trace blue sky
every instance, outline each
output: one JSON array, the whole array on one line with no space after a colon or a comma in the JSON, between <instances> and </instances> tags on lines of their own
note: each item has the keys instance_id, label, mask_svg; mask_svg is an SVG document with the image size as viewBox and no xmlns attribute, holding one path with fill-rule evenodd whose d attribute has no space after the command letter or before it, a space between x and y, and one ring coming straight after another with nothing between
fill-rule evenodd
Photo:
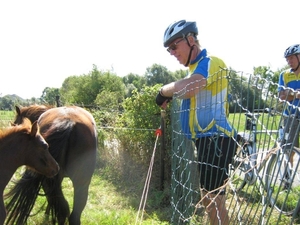
<instances>
[{"instance_id":1,"label":"blue sky","mask_svg":"<svg viewBox=\"0 0 300 225\"><path fill-rule=\"evenodd\" d=\"M221 57L227 65L235 69L251 73L254 66L269 66L274 70L285 66L283 55L284 50L290 45L300 42L300 33L299 24L295 10L300 8L300 0L273 1L269 0L254 0L250 1L232 0L212 0L208 1L198 0L183 1L173 0L153 0L149 1L133 0L112 0L108 1L92 0L53 0L49 1L41 0L11 0L0 2L0 27L1 31L0 42L0 73L1 77L0 88L0 96L7 94L16 94L24 98L40 97L45 87L61 87L63 80L69 76L86 74L91 71L94 63L101 70L114 70L118 75L123 76L132 73L143 75L148 67L155 63L165 66L170 70L185 69L176 59L170 56L164 48L162 43L164 30L171 22L183 19L197 22L199 31L198 37L202 47L207 49L211 54Z\"/></svg>"}]
</instances>

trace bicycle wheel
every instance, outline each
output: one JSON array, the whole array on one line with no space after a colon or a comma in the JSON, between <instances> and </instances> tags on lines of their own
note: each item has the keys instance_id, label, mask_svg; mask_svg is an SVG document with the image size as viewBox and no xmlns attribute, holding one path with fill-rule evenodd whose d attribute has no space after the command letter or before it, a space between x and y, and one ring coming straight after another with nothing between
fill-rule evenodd
<instances>
[{"instance_id":1,"label":"bicycle wheel","mask_svg":"<svg viewBox=\"0 0 300 225\"><path fill-rule=\"evenodd\" d=\"M255 182L255 178L253 168L251 165L250 153L252 152L252 148L251 144L247 143L241 144L242 147L237 149L236 155L235 155L233 164L234 170L234 185L235 189L237 192L243 189L246 184L252 184Z\"/></svg>"},{"instance_id":2,"label":"bicycle wheel","mask_svg":"<svg viewBox=\"0 0 300 225\"><path fill-rule=\"evenodd\" d=\"M280 212L286 215L292 215L298 207L298 202L300 198L300 154L299 150L294 148L293 150L285 150L279 149L276 153L272 155L268 162L268 164L265 175L266 186L266 190L268 194L270 205L272 206Z\"/></svg>"}]
</instances>

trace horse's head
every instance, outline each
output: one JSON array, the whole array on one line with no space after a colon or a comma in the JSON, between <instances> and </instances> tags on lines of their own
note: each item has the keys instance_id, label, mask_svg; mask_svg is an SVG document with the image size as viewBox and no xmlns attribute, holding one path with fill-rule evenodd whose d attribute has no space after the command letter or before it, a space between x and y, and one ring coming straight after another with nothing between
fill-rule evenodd
<instances>
[{"instance_id":1,"label":"horse's head","mask_svg":"<svg viewBox=\"0 0 300 225\"><path fill-rule=\"evenodd\" d=\"M48 148L49 148L48 144L42 136L39 131L39 126L36 120L31 126L31 122L26 118L24 118L23 123L19 126L29 126L28 133L29 136L31 137L26 140L29 140L29 143L28 143L24 153L25 157L25 165L29 167L35 171L44 175L48 177L52 177L56 175L58 173L59 169L58 163L56 161L52 156L49 151Z\"/></svg>"},{"instance_id":2,"label":"horse's head","mask_svg":"<svg viewBox=\"0 0 300 225\"><path fill-rule=\"evenodd\" d=\"M32 123L36 121L37 121L41 114L51 108L50 106L40 105L30 105L32 106L24 107L20 107L16 106L16 114L15 119L13 123L16 124L21 124L23 120L24 117L29 118L29 119Z\"/></svg>"}]
</instances>

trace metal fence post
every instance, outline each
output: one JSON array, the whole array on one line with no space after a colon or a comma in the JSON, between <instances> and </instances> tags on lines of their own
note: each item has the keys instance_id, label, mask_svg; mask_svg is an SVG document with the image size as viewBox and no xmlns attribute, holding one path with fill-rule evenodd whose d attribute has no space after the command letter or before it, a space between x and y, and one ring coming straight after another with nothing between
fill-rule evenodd
<instances>
[{"instance_id":1,"label":"metal fence post","mask_svg":"<svg viewBox=\"0 0 300 225\"><path fill-rule=\"evenodd\" d=\"M164 188L164 182L165 178L164 176L165 170L164 166L165 152L165 127L166 123L165 120L166 112L165 110L161 110L161 130L162 134L161 136L160 159L160 178L161 176L160 185L160 189L163 190Z\"/></svg>"}]
</instances>

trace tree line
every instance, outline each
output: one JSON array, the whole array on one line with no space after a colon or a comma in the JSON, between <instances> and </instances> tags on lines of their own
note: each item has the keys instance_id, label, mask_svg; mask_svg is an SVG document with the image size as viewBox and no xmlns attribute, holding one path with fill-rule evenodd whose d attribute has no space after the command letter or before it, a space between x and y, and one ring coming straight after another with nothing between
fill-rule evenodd
<instances>
[{"instance_id":1,"label":"tree line","mask_svg":"<svg viewBox=\"0 0 300 225\"><path fill-rule=\"evenodd\" d=\"M166 67L154 63L151 67L147 68L144 75L140 75L131 73L126 76L121 77L116 74L109 71L103 71L99 70L95 64L89 73L85 74L67 77L62 84L61 88L45 87L39 98L22 99L22 96L9 95L0 97L0 109L9 109L18 104L22 105L39 104L43 104L56 105L56 96L60 96L60 100L63 105L73 104L80 105L85 105L100 108L104 108L119 109L124 99L131 96L133 90L141 91L146 86L153 86L156 84L162 84L174 81L183 77L187 74L185 70L180 70L173 72L169 71Z\"/></svg>"}]
</instances>

